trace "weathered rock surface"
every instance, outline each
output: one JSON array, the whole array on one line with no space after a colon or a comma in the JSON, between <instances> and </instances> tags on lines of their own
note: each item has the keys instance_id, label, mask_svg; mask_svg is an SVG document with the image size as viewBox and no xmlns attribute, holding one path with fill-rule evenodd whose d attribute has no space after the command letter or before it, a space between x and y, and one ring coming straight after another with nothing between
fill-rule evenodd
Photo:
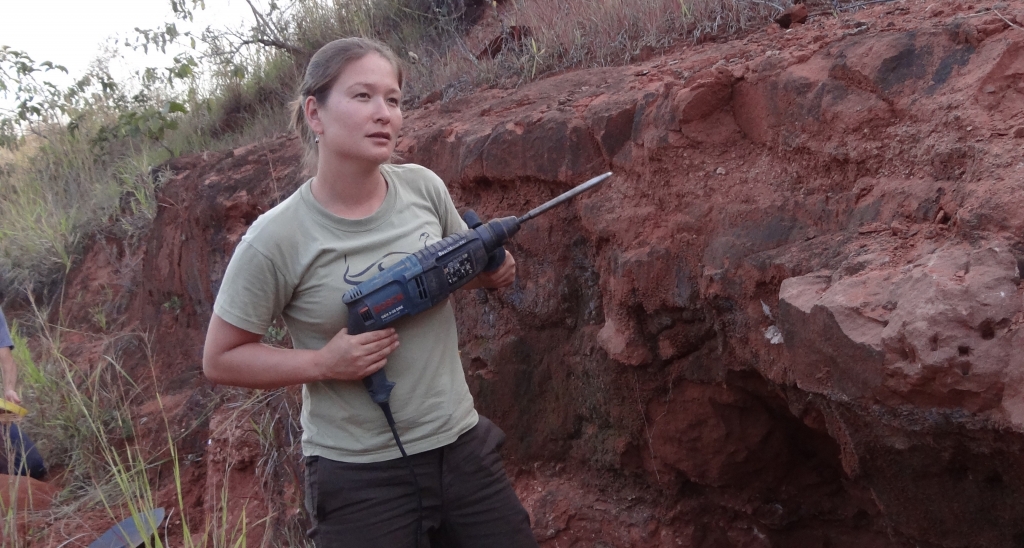
<instances>
[{"instance_id":1,"label":"weathered rock surface","mask_svg":"<svg viewBox=\"0 0 1024 548\"><path fill-rule=\"evenodd\" d=\"M836 18L815 16L785 32L690 47L633 67L579 71L544 79L514 92L491 90L409 111L400 150L403 160L428 165L447 181L457 205L493 217L522 213L598 172L616 172L604 187L527 224L509 247L518 260L518 280L508 290L466 292L456 297L464 364L480 410L507 431L508 465L544 546L1012 547L1024 539L1024 288L1024 161L1019 129L1024 125L1024 34L1020 7L935 3L910 1ZM140 256L98 243L72 277L71 292L110 291L135 327L160 329L152 349L162 391L182 395L176 421L201 401L229 398L223 388L209 386L199 374L202 338L226 259L246 226L300 183L294 140L284 137L224 154L176 160L160 197L161 209ZM251 435L206 434L229 421L220 413L205 422L184 453L198 456L186 471L201 491L192 510L199 517L230 458L243 478L254 457ZM114 282L120 271L134 273L132 290ZM294 483L267 498L292 501ZM89 307L72 302L66 316L84 315Z\"/></svg>"}]
</instances>

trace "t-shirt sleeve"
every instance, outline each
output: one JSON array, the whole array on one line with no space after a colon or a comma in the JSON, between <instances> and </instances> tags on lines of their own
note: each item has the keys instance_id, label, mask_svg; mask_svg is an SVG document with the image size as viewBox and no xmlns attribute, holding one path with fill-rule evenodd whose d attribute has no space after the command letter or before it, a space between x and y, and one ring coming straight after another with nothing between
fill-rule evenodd
<instances>
[{"instance_id":1,"label":"t-shirt sleeve","mask_svg":"<svg viewBox=\"0 0 1024 548\"><path fill-rule=\"evenodd\" d=\"M460 215L443 180L431 171L430 174L434 180L434 189L438 196L439 209L438 216L443 232L443 237L464 230L468 228L465 222Z\"/></svg>"},{"instance_id":2,"label":"t-shirt sleeve","mask_svg":"<svg viewBox=\"0 0 1024 548\"><path fill-rule=\"evenodd\" d=\"M244 239L237 246L225 272L214 306L214 313L229 323L243 330L259 334L265 333L276 317L280 314L290 297L291 287L284 276L269 258Z\"/></svg>"},{"instance_id":3,"label":"t-shirt sleeve","mask_svg":"<svg viewBox=\"0 0 1024 548\"><path fill-rule=\"evenodd\" d=\"M0 348L7 347L14 349L14 345L2 310L0 310Z\"/></svg>"}]
</instances>

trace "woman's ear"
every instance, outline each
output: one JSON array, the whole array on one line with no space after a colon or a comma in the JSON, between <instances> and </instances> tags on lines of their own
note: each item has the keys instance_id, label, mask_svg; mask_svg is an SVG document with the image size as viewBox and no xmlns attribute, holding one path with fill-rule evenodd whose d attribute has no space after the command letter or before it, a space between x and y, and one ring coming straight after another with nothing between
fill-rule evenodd
<instances>
[{"instance_id":1,"label":"woman's ear","mask_svg":"<svg viewBox=\"0 0 1024 548\"><path fill-rule=\"evenodd\" d=\"M305 100L303 106L305 114L306 120L314 134L320 135L324 132L323 123L320 118L319 113L319 106L316 98L312 96L308 96Z\"/></svg>"}]
</instances>

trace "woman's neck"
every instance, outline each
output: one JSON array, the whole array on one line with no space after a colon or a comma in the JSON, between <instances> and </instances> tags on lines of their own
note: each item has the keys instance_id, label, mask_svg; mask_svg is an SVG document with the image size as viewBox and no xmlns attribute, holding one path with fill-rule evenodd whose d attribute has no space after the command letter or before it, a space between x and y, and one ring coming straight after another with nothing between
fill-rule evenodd
<instances>
[{"instance_id":1,"label":"woman's neck","mask_svg":"<svg viewBox=\"0 0 1024 548\"><path fill-rule=\"evenodd\" d=\"M387 195L387 183L380 171L379 165L371 164L360 165L349 162L330 162L322 157L318 165L318 170L311 186L312 194L319 204L332 213L340 217L350 219L360 219L370 216L380 207Z\"/></svg>"}]
</instances>

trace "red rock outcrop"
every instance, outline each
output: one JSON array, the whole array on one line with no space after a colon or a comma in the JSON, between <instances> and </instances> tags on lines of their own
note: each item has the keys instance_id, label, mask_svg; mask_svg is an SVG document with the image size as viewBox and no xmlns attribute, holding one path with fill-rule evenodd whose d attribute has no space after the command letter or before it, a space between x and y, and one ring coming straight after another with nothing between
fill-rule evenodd
<instances>
[{"instance_id":1,"label":"red rock outcrop","mask_svg":"<svg viewBox=\"0 0 1024 548\"><path fill-rule=\"evenodd\" d=\"M1024 9L908 0L837 18L816 15L785 32L756 34L726 43L687 47L639 66L570 72L509 91L491 90L409 111L400 150L403 160L430 166L448 182L457 205L489 217L520 214L600 171L616 172L603 187L528 223L510 246L520 268L515 286L500 292L472 291L456 296L463 357L479 409L508 432L508 464L544 546L883 546L890 547L1018 546L1024 536L1024 290L1020 284L1024 255ZM161 206L123 307L134 326L159 329L152 351L161 389L190 402L229 397L200 377L200 348L220 276L233 246L250 222L300 183L295 140L283 137L230 152L178 159L160 193ZM210 436L208 419L186 444L197 461L185 465L209 498L223 476L200 458L254 453L250 435ZM90 262L131 263L109 245L97 246L69 281L82 294L112 283L88 274Z\"/></svg>"}]
</instances>

